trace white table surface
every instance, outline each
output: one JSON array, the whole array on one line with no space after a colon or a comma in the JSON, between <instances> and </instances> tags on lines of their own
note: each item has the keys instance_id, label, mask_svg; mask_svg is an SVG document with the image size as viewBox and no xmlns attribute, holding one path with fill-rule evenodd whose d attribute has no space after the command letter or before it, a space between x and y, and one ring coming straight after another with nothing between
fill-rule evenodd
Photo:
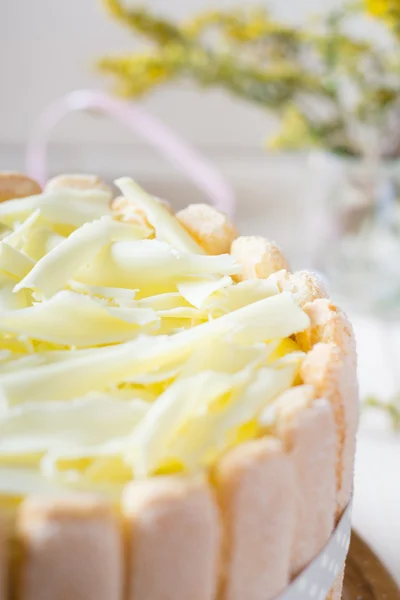
<instances>
[{"instance_id":1,"label":"white table surface","mask_svg":"<svg viewBox=\"0 0 400 600\"><path fill-rule=\"evenodd\" d=\"M355 486L353 510L353 526L370 545L386 565L400 586L400 432L396 434L390 430L386 417L379 412L370 411L362 414L359 428L355 475ZM386 397L393 393L397 385L400 392L400 325L391 326L392 345L390 349L382 347L382 339L385 332L379 323L365 318L351 316L355 328L358 346L360 391L362 397L369 393L374 393Z\"/></svg>"}]
</instances>

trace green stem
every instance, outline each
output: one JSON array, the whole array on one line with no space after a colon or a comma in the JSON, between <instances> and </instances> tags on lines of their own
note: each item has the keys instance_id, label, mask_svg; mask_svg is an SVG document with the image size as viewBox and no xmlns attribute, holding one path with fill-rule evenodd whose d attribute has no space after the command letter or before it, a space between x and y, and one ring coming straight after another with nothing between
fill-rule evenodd
<instances>
[{"instance_id":1,"label":"green stem","mask_svg":"<svg viewBox=\"0 0 400 600\"><path fill-rule=\"evenodd\" d=\"M395 430L400 430L400 396L398 395L391 400L386 402L379 399L375 397L369 397L364 401L363 406L366 408L372 408L377 409L386 413L390 417L392 425Z\"/></svg>"}]
</instances>

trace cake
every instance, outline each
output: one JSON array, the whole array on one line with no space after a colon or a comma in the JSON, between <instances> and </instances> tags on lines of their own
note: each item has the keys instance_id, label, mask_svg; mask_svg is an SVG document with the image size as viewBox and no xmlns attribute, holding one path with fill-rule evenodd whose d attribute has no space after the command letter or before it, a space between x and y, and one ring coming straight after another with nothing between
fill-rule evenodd
<instances>
[{"instance_id":1,"label":"cake","mask_svg":"<svg viewBox=\"0 0 400 600\"><path fill-rule=\"evenodd\" d=\"M310 271L291 272L277 244L260 237L241 236L227 217L208 205L191 205L175 214L169 204L148 194L128 177L116 181L120 196L94 175L63 175L50 180L42 191L36 182L22 174L0 174L0 393L0 599L53 600L270 600L284 591L325 546L351 498L358 408L354 335L346 316L329 298L320 280ZM329 597L340 598L343 574L339 574Z\"/></svg>"}]
</instances>

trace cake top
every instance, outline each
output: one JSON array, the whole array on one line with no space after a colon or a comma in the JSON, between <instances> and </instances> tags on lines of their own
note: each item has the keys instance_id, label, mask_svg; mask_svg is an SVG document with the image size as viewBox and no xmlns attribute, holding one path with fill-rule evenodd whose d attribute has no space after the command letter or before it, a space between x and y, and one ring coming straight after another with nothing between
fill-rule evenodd
<instances>
[{"instance_id":1,"label":"cake top","mask_svg":"<svg viewBox=\"0 0 400 600\"><path fill-rule=\"evenodd\" d=\"M266 431L282 394L299 383L298 374L305 354L298 346L293 335L308 329L309 318L294 294L279 287L275 276L261 279L229 250L236 232L225 216L201 204L174 216L167 204L146 193L129 177L115 181L123 196L114 199L110 189L95 178L58 178L46 186L45 192L0 203L0 495L23 496L31 493L71 489L88 490L118 497L127 481L161 474L205 472L227 450Z\"/></svg>"}]
</instances>

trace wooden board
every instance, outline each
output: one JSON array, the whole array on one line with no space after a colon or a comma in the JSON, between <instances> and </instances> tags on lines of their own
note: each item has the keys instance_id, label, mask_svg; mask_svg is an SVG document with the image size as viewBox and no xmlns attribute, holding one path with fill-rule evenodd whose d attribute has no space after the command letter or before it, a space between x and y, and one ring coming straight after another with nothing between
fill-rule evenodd
<instances>
[{"instance_id":1,"label":"wooden board","mask_svg":"<svg viewBox=\"0 0 400 600\"><path fill-rule=\"evenodd\" d=\"M392 577L377 557L364 541L353 530L348 558L347 559L342 600L400 600L400 591Z\"/></svg>"}]
</instances>

